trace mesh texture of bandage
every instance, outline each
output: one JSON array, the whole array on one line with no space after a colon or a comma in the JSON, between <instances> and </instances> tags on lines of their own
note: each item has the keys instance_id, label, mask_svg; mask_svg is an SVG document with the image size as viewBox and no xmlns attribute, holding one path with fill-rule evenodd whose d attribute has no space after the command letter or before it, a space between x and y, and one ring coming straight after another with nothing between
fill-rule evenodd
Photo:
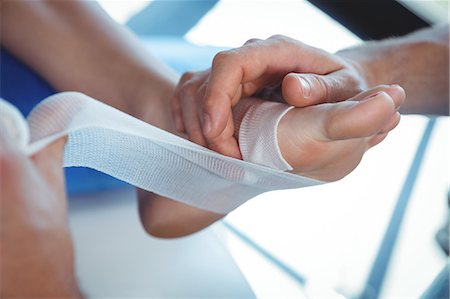
<instances>
[{"instance_id":1,"label":"mesh texture of bandage","mask_svg":"<svg viewBox=\"0 0 450 299\"><path fill-rule=\"evenodd\" d=\"M28 155L32 155L62 136L68 136L64 154L64 167L76 166L93 168L141 188L189 205L217 213L226 214L250 199L262 193L274 190L298 188L316 185L322 182L282 171L290 167L281 155L276 138L276 132L279 120L289 109L286 105L278 103L259 104L251 107L241 117L240 135L239 140L245 161L224 156L144 122L87 96L76 92L64 92L47 98L34 108L26 121L14 106L0 99L0 129L5 130L19 144L18 148Z\"/></svg>"}]
</instances>

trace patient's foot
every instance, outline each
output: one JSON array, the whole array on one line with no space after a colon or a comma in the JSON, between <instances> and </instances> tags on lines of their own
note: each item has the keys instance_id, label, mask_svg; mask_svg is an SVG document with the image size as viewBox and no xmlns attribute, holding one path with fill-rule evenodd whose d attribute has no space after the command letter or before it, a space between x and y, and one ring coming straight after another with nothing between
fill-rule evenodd
<instances>
[{"instance_id":1,"label":"patient's foot","mask_svg":"<svg viewBox=\"0 0 450 299\"><path fill-rule=\"evenodd\" d=\"M382 141L392 129L396 127L400 120L399 107L405 98L405 92L400 86L380 86L359 94L352 99L342 102L325 104L303 108L296 108L291 110L281 119L278 129L278 140L281 152L286 160L293 168L293 173L325 181L332 181L340 179L350 173L359 163L363 155L368 149Z\"/></svg>"},{"instance_id":2,"label":"patient's foot","mask_svg":"<svg viewBox=\"0 0 450 299\"><path fill-rule=\"evenodd\" d=\"M289 111L282 119L278 128L278 140L283 156L294 167L293 172L308 177L326 181L333 181L341 178L354 169L367 149L382 141L390 130L396 126L400 118L397 110L405 96L403 89L399 87L379 87L356 96L354 101L349 101L333 104L326 104L302 108L295 108ZM142 223L146 230L152 235L160 237L177 237L189 234L199 230L224 216L188 206L140 189L139 193L139 209ZM241 120L252 101L241 100L239 105L243 105L242 114L237 116ZM167 129L164 122L152 122L162 128ZM380 91L386 92L370 98L365 98ZM171 120L170 116L165 115L167 120Z\"/></svg>"},{"instance_id":3,"label":"patient's foot","mask_svg":"<svg viewBox=\"0 0 450 299\"><path fill-rule=\"evenodd\" d=\"M240 141L240 150L244 157L248 161L280 169L287 168L284 161L280 163L280 159L272 148L271 142L263 138L277 138L280 151L286 161L293 168L292 172L308 177L325 181L332 181L340 179L352 171L359 163L366 150L382 141L387 135L398 123L401 115L397 111L405 96L404 90L398 86L380 86L359 94L352 99L337 103L330 103L289 110L281 119L278 125L277 136L270 134L271 127L275 117L282 112L286 110L286 106L260 108L263 101L255 98L244 99L234 108L233 113L235 118L236 138L244 129L245 134ZM272 114L266 109L279 109ZM242 129L242 121L245 116L246 122ZM251 119L256 120L250 126Z\"/></svg>"}]
</instances>

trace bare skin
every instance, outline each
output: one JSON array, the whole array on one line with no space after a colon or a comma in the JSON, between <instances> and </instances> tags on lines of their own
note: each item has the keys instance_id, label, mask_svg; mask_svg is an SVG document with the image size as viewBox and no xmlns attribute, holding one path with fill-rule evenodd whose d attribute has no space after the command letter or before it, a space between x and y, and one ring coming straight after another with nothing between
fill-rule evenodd
<instances>
[{"instance_id":1,"label":"bare skin","mask_svg":"<svg viewBox=\"0 0 450 299\"><path fill-rule=\"evenodd\" d=\"M242 47L221 52L215 56L211 69L205 71L184 74L178 87L177 97L171 105L179 132L186 132L191 140L228 156L241 158L237 142L233 135L232 109L241 99L261 93L274 97L280 97L276 88L280 87L282 99L293 106L303 107L320 103L343 101L362 91L380 84L398 84L405 88L408 98L400 111L404 113L418 113L448 115L449 79L448 63L449 49L449 36L448 25L416 32L403 37L377 42L371 42L358 47L343 50L334 55L284 36L275 36L265 40L250 40Z\"/></svg>"},{"instance_id":2,"label":"bare skin","mask_svg":"<svg viewBox=\"0 0 450 299\"><path fill-rule=\"evenodd\" d=\"M338 103L328 103L290 110L281 120L278 130L278 142L281 152L286 160L293 168L292 173L327 182L336 181L346 176L358 165L366 151L381 142L387 136L389 132L397 126L400 120L400 115L398 111L405 98L405 91L400 86L380 86L359 94L349 100Z\"/></svg>"},{"instance_id":3,"label":"bare skin","mask_svg":"<svg viewBox=\"0 0 450 299\"><path fill-rule=\"evenodd\" d=\"M68 226L67 213L67 204L62 167L62 157L64 140L60 139L29 159L23 155L4 132L0 132L0 208L1 222L0 230L1 252L1 261L0 265L1 275L0 298L82 298L75 278L73 246Z\"/></svg>"}]
</instances>

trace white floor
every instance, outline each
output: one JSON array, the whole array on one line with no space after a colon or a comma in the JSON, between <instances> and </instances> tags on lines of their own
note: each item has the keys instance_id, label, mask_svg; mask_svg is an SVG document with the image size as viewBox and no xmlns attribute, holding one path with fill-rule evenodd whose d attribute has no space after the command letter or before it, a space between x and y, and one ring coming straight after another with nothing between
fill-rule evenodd
<instances>
[{"instance_id":1,"label":"white floor","mask_svg":"<svg viewBox=\"0 0 450 299\"><path fill-rule=\"evenodd\" d=\"M215 298L219 297L238 298L254 298L253 292L231 256L213 231L209 229L191 236L175 240L163 240L150 237L142 229L138 219L134 190L130 188L120 191L100 193L92 196L76 197L70 199L70 223L76 249L78 277L82 288L88 298L129 298L133 297L160 298Z\"/></svg>"}]
</instances>

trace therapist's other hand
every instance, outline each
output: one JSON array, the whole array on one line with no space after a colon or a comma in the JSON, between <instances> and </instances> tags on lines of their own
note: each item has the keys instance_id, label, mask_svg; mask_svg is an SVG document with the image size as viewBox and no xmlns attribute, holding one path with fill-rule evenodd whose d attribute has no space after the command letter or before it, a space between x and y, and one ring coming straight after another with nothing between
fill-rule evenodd
<instances>
[{"instance_id":1,"label":"therapist's other hand","mask_svg":"<svg viewBox=\"0 0 450 299\"><path fill-rule=\"evenodd\" d=\"M201 72L184 74L180 81L172 107L175 123L179 131L185 131L191 141L208 147L220 153L240 159L239 147L233 135L232 107L236 105L240 99L255 95L262 95L267 98L278 99L282 98L285 102L293 106L302 107L320 103L341 101L349 98L366 89L367 85L355 66L348 61L317 48L312 47L290 38L282 36L274 36L266 40L251 40L239 48L220 52L215 56L211 69Z\"/></svg>"},{"instance_id":2,"label":"therapist's other hand","mask_svg":"<svg viewBox=\"0 0 450 299\"><path fill-rule=\"evenodd\" d=\"M4 132L0 132L0 204L1 224L0 229L1 251L1 275L0 298L16 297L25 298L81 298L76 282L74 271L74 256L71 238L69 232L67 218L67 202L65 193L62 160L64 140L60 139L29 159L23 155Z\"/></svg>"}]
</instances>

